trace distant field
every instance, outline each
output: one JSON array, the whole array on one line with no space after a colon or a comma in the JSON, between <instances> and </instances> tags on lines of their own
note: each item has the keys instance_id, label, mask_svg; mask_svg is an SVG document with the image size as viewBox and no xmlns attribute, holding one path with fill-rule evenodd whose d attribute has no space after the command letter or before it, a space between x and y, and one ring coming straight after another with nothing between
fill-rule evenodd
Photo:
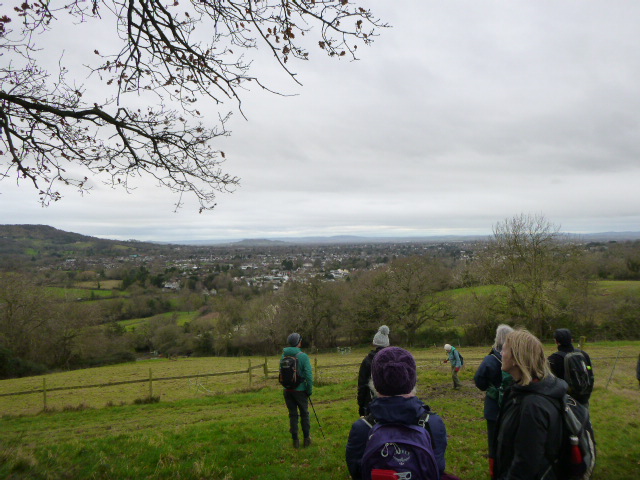
<instances>
[{"instance_id":1,"label":"distant field","mask_svg":"<svg viewBox=\"0 0 640 480\"><path fill-rule=\"evenodd\" d=\"M198 316L198 312L167 312L167 313L156 315L151 318L171 318L176 315L178 325L184 325L185 323L193 321ZM117 322L127 330L132 330L138 328L143 325L149 322L150 318L139 318L121 321Z\"/></svg>"},{"instance_id":2,"label":"distant field","mask_svg":"<svg viewBox=\"0 0 640 480\"><path fill-rule=\"evenodd\" d=\"M367 351L363 349L345 355L333 354L311 355L321 365L352 365L320 371L320 384L314 389L313 404L322 428L322 434L312 411L312 447L295 451L290 446L287 415L281 391L274 378L260 379L261 370L256 370L251 388L246 374L226 377L213 377L199 386L187 380L176 382L158 382L153 391L161 397L159 404L131 405L132 400L146 395L144 382L136 392L126 385L119 391L98 393L98 389L87 389L65 399L69 406L68 411L17 416L26 397L10 406L0 396L0 410L11 415L3 417L0 432L0 478L40 478L93 479L134 478L184 479L345 480L349 478L344 462L344 448L351 423L358 417L355 398L357 366ZM592 400L592 415L598 443L598 461L593 480L635 480L640 456L640 395L634 373L640 342L589 344L596 374L596 387ZM449 367L440 364L444 352L439 348L414 350L419 366L419 396L444 418L448 431L447 470L466 480L488 480L485 432L482 410L483 394L473 387L472 379L475 369L488 348L462 348L467 364L461 375L464 387L459 391L452 391ZM161 360L50 375L47 384L87 382L148 376L149 367L156 376L232 370L263 362L263 358L228 358ZM35 387L43 385L41 378L0 381L0 392L23 388L28 381ZM98 409L75 409L82 401ZM277 356L267 359L275 370ZM103 408L110 399L113 406Z\"/></svg>"},{"instance_id":3,"label":"distant field","mask_svg":"<svg viewBox=\"0 0 640 480\"><path fill-rule=\"evenodd\" d=\"M620 294L633 293L640 294L640 281L598 281L593 283L594 290L592 291L597 295L603 295ZM443 292L450 295L454 299L466 296L474 293L481 296L484 295L494 294L502 291L506 292L505 287L494 285L488 285L486 286L471 287L455 289Z\"/></svg>"},{"instance_id":4,"label":"distant field","mask_svg":"<svg viewBox=\"0 0 640 480\"><path fill-rule=\"evenodd\" d=\"M475 294L481 296L498 293L499 292L506 292L506 288L501 286L493 285L486 285L484 286L470 287L454 289L443 292L442 293L450 296L454 300L461 297L465 297L471 294Z\"/></svg>"},{"instance_id":5,"label":"distant field","mask_svg":"<svg viewBox=\"0 0 640 480\"><path fill-rule=\"evenodd\" d=\"M91 281L77 282L76 285L77 287L82 288L96 289L99 283L101 289L105 289L107 290L119 288L123 282L120 280L93 280Z\"/></svg>"},{"instance_id":6,"label":"distant field","mask_svg":"<svg viewBox=\"0 0 640 480\"><path fill-rule=\"evenodd\" d=\"M79 300L85 300L105 298L110 298L116 296L126 296L129 294L117 290L99 289L94 288L90 289L84 288L45 287L47 291L52 293L58 298L70 301Z\"/></svg>"},{"instance_id":7,"label":"distant field","mask_svg":"<svg viewBox=\"0 0 640 480\"><path fill-rule=\"evenodd\" d=\"M595 283L595 293L599 295L605 295L636 294L640 294L640 281L600 281Z\"/></svg>"}]
</instances>

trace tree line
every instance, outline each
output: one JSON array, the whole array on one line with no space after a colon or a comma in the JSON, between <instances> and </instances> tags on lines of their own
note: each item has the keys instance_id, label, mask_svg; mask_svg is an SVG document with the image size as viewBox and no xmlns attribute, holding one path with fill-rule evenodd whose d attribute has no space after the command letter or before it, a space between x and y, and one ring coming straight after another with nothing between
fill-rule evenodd
<instances>
[{"instance_id":1,"label":"tree line","mask_svg":"<svg viewBox=\"0 0 640 480\"><path fill-rule=\"evenodd\" d=\"M38 278L17 273L0 273L0 376L7 378L59 368L75 368L131 360L139 353L154 352L165 355L228 355L276 353L291 330L302 333L309 348L326 349L344 345L368 344L380 324L390 325L393 344L416 346L455 341L470 344L490 343L498 323L525 326L541 338L550 338L557 327L567 327L591 338L636 338L640 321L640 298L631 291L617 295L599 294L597 279L640 280L640 242L583 244L560 233L559 228L542 216L519 215L496 224L490 241L479 243L471 256L438 255L435 248L425 254L391 259L372 269L354 270L345 281L328 281L326 273L290 282L277 291L254 287L222 271L186 278L183 291L171 295L158 290L157 274L140 267L118 272L124 297L95 301L61 301ZM147 320L134 329L125 329L119 321L146 316ZM190 321L179 324L177 312L192 312ZM217 286L216 296L204 293Z\"/></svg>"}]
</instances>

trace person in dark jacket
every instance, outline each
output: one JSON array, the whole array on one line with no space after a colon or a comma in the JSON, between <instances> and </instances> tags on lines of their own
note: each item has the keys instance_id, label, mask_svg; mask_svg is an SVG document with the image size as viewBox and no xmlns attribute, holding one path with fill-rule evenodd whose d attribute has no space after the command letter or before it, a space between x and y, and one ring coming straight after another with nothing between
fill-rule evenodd
<instances>
[{"instance_id":1,"label":"person in dark jacket","mask_svg":"<svg viewBox=\"0 0 640 480\"><path fill-rule=\"evenodd\" d=\"M357 399L359 410L359 415L364 416L369 413L368 406L373 397L373 392L370 387L371 373L371 366L374 356L383 348L388 347L390 343L389 338L389 329L385 324L379 328L377 333L374 335L372 343L375 348L369 352L362 362L359 369Z\"/></svg>"},{"instance_id":2,"label":"person in dark jacket","mask_svg":"<svg viewBox=\"0 0 640 480\"><path fill-rule=\"evenodd\" d=\"M562 430L561 401L568 388L567 383L551 374L541 342L527 330L514 330L508 335L502 350L502 369L511 374L515 382L506 395L496 426L496 437L494 443L492 480L561 480L555 470L555 462L561 453L563 434Z\"/></svg>"},{"instance_id":3,"label":"person in dark jacket","mask_svg":"<svg viewBox=\"0 0 640 480\"><path fill-rule=\"evenodd\" d=\"M550 355L548 359L552 373L557 377L566 381L566 374L564 364L564 360L567 353L576 351L580 351L583 355L592 380L593 380L593 369L589 355L583 350L579 350L573 346L573 340L571 330L564 328L556 329L554 336L558 351ZM570 391L568 392L579 402L585 405L588 405L590 394L582 395L575 394Z\"/></svg>"},{"instance_id":4,"label":"person in dark jacket","mask_svg":"<svg viewBox=\"0 0 640 480\"><path fill-rule=\"evenodd\" d=\"M417 377L415 360L410 352L398 347L389 347L381 350L374 358L372 364L372 382L376 392L376 396L369 405L371 416L375 419L375 423L400 423L410 425L417 425L420 418L426 413L430 412L430 408L416 397L416 387ZM352 479L357 480L362 479L361 464L372 425L369 417L362 417L353 424L349 436L346 448L346 462ZM436 414L431 412L428 421L434 448L435 459L441 476L445 469L445 454L447 446L447 433L443 420Z\"/></svg>"},{"instance_id":5,"label":"person in dark jacket","mask_svg":"<svg viewBox=\"0 0 640 480\"><path fill-rule=\"evenodd\" d=\"M302 336L297 333L293 333L288 336L287 340L288 346L283 349L282 359L286 356L297 356L300 374L305 380L294 389L284 389L284 399L288 410L290 423L290 431L294 448L300 448L300 443L298 432L298 419L300 419L303 435L303 444L305 448L311 445L310 428L310 417L308 407L308 402L313 390L313 373L310 361L308 355L301 350L302 342Z\"/></svg>"},{"instance_id":6,"label":"person in dark jacket","mask_svg":"<svg viewBox=\"0 0 640 480\"><path fill-rule=\"evenodd\" d=\"M500 408L498 403L499 397L498 390L502 383L502 348L507 335L514 330L508 325L502 324L497 327L494 343L490 352L483 360L476 372L474 376L474 380L476 387L483 391L487 392L484 403L484 417L487 423L488 451L492 451L492 442L495 435L495 427Z\"/></svg>"}]
</instances>

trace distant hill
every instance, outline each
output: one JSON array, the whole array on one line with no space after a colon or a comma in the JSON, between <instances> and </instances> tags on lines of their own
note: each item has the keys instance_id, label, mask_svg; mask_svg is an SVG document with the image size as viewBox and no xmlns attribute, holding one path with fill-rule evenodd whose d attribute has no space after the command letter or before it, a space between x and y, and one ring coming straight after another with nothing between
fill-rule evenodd
<instances>
[{"instance_id":1,"label":"distant hill","mask_svg":"<svg viewBox=\"0 0 640 480\"><path fill-rule=\"evenodd\" d=\"M415 237L370 237L347 235L341 236L323 236L301 237L288 237L269 239L218 240L183 240L171 242L178 245L211 246L221 245L246 246L311 245L340 245L392 243L429 243L452 242L479 241L488 239L488 236L460 236L450 235Z\"/></svg>"},{"instance_id":2,"label":"distant hill","mask_svg":"<svg viewBox=\"0 0 640 480\"><path fill-rule=\"evenodd\" d=\"M51 262L58 262L62 259L71 258L88 258L95 255L116 257L134 254L151 253L161 247L150 243L131 241L126 242L113 240L108 240L60 230L46 225L0 225L0 268L5 269L18 270L41 266Z\"/></svg>"},{"instance_id":3,"label":"distant hill","mask_svg":"<svg viewBox=\"0 0 640 480\"><path fill-rule=\"evenodd\" d=\"M337 236L324 236L269 238L234 240L210 240L159 242L122 241L103 239L65 231L46 225L0 225L0 268L9 264L16 265L20 262L28 261L33 264L48 259L57 259L76 256L81 258L94 255L111 256L158 253L179 245L199 247L212 246L236 246L253 248L299 245L345 245L381 243L390 244L468 242L488 240L489 236L475 235L445 235L414 237L370 237L349 235ZM583 234L567 233L571 237L583 242L600 242L640 240L640 230L626 232L607 232Z\"/></svg>"},{"instance_id":4,"label":"distant hill","mask_svg":"<svg viewBox=\"0 0 640 480\"><path fill-rule=\"evenodd\" d=\"M172 242L172 244L206 246L227 245L260 247L284 245L313 245L366 244L395 243L399 244L420 243L472 242L477 241L485 241L489 239L490 235L440 235L416 237L370 237L347 235L341 236L288 237L269 239L220 240L203 240L191 241L187 240ZM640 232L630 232L609 232L578 234L574 233L567 233L570 237L582 242L599 242L640 240Z\"/></svg>"}]
</instances>

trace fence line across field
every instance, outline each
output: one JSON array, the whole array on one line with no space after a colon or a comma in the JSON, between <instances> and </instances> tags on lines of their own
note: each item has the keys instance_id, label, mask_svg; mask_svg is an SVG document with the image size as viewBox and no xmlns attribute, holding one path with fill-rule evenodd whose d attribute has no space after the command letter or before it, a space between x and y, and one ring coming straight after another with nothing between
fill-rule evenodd
<instances>
[{"instance_id":1,"label":"fence line across field","mask_svg":"<svg viewBox=\"0 0 640 480\"><path fill-rule=\"evenodd\" d=\"M266 357L263 363L252 365L251 359L248 360L248 365L246 369L231 371L154 378L151 367L147 378L96 384L67 386L61 387L47 387L46 377L43 377L43 388L16 392L0 393L0 397L8 397L35 394L43 394L44 409L47 410L47 394L58 391L79 390L94 388L104 388L128 384L149 383L149 398L153 397L153 382L176 380L191 380L199 378L248 374L248 384L252 385L254 375L253 370L262 369L264 379L277 378L278 369L269 369L268 361ZM318 361L315 357L313 364L315 379L323 379L322 372L340 368L358 368L362 362L322 365L318 365ZM445 367L441 359L424 359L416 358L417 368L438 367ZM635 359L635 356L621 356L619 351L617 356L592 358L592 360L615 360L613 370L618 359ZM484 357L465 360L465 366L469 365L478 366ZM612 369L609 379L614 374Z\"/></svg>"}]
</instances>

